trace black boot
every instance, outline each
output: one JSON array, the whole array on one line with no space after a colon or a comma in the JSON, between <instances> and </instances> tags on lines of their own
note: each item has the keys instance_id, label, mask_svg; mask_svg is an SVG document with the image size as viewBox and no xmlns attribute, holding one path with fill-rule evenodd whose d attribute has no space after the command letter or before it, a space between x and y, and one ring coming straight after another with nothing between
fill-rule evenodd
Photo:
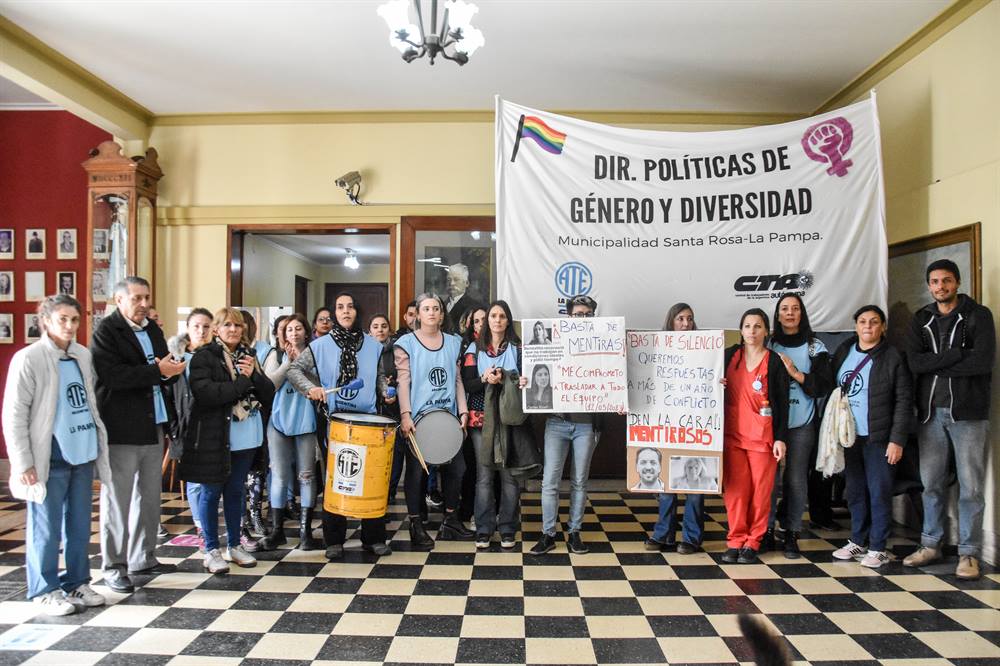
<instances>
[{"instance_id":1,"label":"black boot","mask_svg":"<svg viewBox=\"0 0 1000 666\"><path fill-rule=\"evenodd\" d=\"M262 513L262 503L263 499L262 486L262 479L259 473L253 472L249 475L247 484L248 506L245 517L245 523L250 532L264 537L268 533Z\"/></svg>"},{"instance_id":2,"label":"black boot","mask_svg":"<svg viewBox=\"0 0 1000 666\"><path fill-rule=\"evenodd\" d=\"M433 549L434 545L434 541L427 533L423 525L418 516L410 516L410 522L409 529L411 548L418 551L429 551Z\"/></svg>"},{"instance_id":3,"label":"black boot","mask_svg":"<svg viewBox=\"0 0 1000 666\"><path fill-rule=\"evenodd\" d=\"M473 531L468 529L461 521L456 513L452 512L446 512L445 517L441 524L438 534L438 538L445 541L458 540L467 540L471 539L476 535Z\"/></svg>"},{"instance_id":4,"label":"black boot","mask_svg":"<svg viewBox=\"0 0 1000 666\"><path fill-rule=\"evenodd\" d=\"M272 507L270 516L271 520L271 528L267 535L258 541L258 546L261 551L275 550L278 546L286 543L286 538L284 534L283 527L285 516L285 509Z\"/></svg>"},{"instance_id":5,"label":"black boot","mask_svg":"<svg viewBox=\"0 0 1000 666\"><path fill-rule=\"evenodd\" d=\"M318 549L318 546L312 535L312 528L313 508L309 507L305 507L301 509L299 535L300 533L300 542L297 549L305 551Z\"/></svg>"},{"instance_id":6,"label":"black boot","mask_svg":"<svg viewBox=\"0 0 1000 666\"><path fill-rule=\"evenodd\" d=\"M797 542L799 537L799 532L787 531L784 543L784 555L786 559L801 559L801 554L800 549Z\"/></svg>"},{"instance_id":7,"label":"black boot","mask_svg":"<svg viewBox=\"0 0 1000 666\"><path fill-rule=\"evenodd\" d=\"M761 553L773 551L776 545L774 528L768 528L762 540L759 549Z\"/></svg>"}]
</instances>

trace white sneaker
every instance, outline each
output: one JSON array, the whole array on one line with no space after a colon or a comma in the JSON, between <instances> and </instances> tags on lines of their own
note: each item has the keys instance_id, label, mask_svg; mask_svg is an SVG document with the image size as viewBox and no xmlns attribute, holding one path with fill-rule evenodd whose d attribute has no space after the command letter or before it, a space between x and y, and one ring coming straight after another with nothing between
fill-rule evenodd
<instances>
[{"instance_id":1,"label":"white sneaker","mask_svg":"<svg viewBox=\"0 0 1000 666\"><path fill-rule=\"evenodd\" d=\"M238 566L244 568L251 568L256 566L257 561L252 555L248 553L242 545L231 548L227 548L223 556L226 561L232 562Z\"/></svg>"},{"instance_id":2,"label":"white sneaker","mask_svg":"<svg viewBox=\"0 0 1000 666\"><path fill-rule=\"evenodd\" d=\"M850 560L855 559L860 560L867 552L865 548L854 543L849 540L846 544L832 553L833 557L840 560Z\"/></svg>"},{"instance_id":3,"label":"white sneaker","mask_svg":"<svg viewBox=\"0 0 1000 666\"><path fill-rule=\"evenodd\" d=\"M104 596L96 592L87 584L83 584L73 590L64 594L66 600L75 606L82 607L96 607L104 605L107 602Z\"/></svg>"},{"instance_id":4,"label":"white sneaker","mask_svg":"<svg viewBox=\"0 0 1000 666\"><path fill-rule=\"evenodd\" d=\"M44 594L34 597L32 601L42 607L42 612L47 615L52 616L64 616L72 614L76 612L76 606L65 599L61 590L57 589Z\"/></svg>"},{"instance_id":5,"label":"white sneaker","mask_svg":"<svg viewBox=\"0 0 1000 666\"><path fill-rule=\"evenodd\" d=\"M229 566L223 558L219 549L215 548L206 553L203 562L203 567L213 574L229 572Z\"/></svg>"},{"instance_id":6,"label":"white sneaker","mask_svg":"<svg viewBox=\"0 0 1000 666\"><path fill-rule=\"evenodd\" d=\"M865 556L860 561L860 565L870 568L876 569L888 562L892 561L893 557L892 555L884 551L873 551L869 550Z\"/></svg>"}]
</instances>

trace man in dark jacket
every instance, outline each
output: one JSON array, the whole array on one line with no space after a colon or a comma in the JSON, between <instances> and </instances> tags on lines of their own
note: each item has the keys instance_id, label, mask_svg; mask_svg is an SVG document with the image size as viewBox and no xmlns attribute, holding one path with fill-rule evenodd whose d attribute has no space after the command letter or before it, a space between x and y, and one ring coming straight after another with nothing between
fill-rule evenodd
<instances>
[{"instance_id":1,"label":"man in dark jacket","mask_svg":"<svg viewBox=\"0 0 1000 666\"><path fill-rule=\"evenodd\" d=\"M101 485L100 538L105 582L113 591L130 592L134 589L128 573L147 573L164 570L154 557L160 512L162 442L175 416L173 404L164 391L184 371L185 365L170 356L161 328L147 319L150 302L150 285L144 278L128 277L114 287L116 311L104 318L94 333L91 348L97 377L96 390L99 411L108 431L112 484Z\"/></svg>"},{"instance_id":2,"label":"man in dark jacket","mask_svg":"<svg viewBox=\"0 0 1000 666\"><path fill-rule=\"evenodd\" d=\"M976 579L980 577L979 560L982 543L982 524L985 505L984 490L987 465L991 372L994 362L996 339L992 312L965 294L959 294L960 272L955 262L943 259L931 263L926 270L928 289L935 302L919 310L912 319L906 338L907 362L916 379L916 397L919 425L920 474L923 487L924 521L920 548L902 561L905 566L921 567L941 558L949 496L947 484L949 457L954 456L959 486L959 561L955 576L964 579Z\"/></svg>"}]
</instances>

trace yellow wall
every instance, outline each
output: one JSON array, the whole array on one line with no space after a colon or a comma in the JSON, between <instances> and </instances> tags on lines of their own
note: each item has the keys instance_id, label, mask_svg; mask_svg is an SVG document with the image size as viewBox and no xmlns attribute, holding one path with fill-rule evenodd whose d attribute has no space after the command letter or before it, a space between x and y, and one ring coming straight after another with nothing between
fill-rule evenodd
<instances>
[{"instance_id":1,"label":"yellow wall","mask_svg":"<svg viewBox=\"0 0 1000 666\"><path fill-rule=\"evenodd\" d=\"M993 1L876 86L881 123L889 242L895 242L976 222L982 222L983 300L996 317L1000 312L1000 111L1000 2ZM995 563L997 538L1000 531L1000 488L991 469L988 473L988 494L985 537ZM994 380L991 430L993 457L1000 456L1000 385Z\"/></svg>"}]
</instances>

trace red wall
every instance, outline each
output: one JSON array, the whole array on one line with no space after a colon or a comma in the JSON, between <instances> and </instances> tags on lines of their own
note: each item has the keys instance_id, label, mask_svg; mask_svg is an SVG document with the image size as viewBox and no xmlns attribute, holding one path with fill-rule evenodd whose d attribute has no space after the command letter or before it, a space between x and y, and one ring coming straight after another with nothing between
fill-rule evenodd
<instances>
[{"instance_id":1,"label":"red wall","mask_svg":"<svg viewBox=\"0 0 1000 666\"><path fill-rule=\"evenodd\" d=\"M0 114L0 228L14 228L14 261L0 260L0 270L13 270L15 274L14 302L0 302L0 312L14 314L13 344L0 344L0 400L6 383L8 365L13 354L24 346L25 327L24 316L34 311L38 303L25 301L24 271L45 271L46 294L55 293L57 271L76 271L78 280L77 297L86 307L90 294L83 294L81 286L87 265L84 255L89 245L86 239L87 215L87 179L81 164L99 143L112 138L110 134L64 111L5 111ZM26 260L25 230L29 228L46 228L46 260ZM77 260L57 260L57 228L77 228ZM6 457L6 446L0 433L0 456Z\"/></svg>"}]
</instances>

